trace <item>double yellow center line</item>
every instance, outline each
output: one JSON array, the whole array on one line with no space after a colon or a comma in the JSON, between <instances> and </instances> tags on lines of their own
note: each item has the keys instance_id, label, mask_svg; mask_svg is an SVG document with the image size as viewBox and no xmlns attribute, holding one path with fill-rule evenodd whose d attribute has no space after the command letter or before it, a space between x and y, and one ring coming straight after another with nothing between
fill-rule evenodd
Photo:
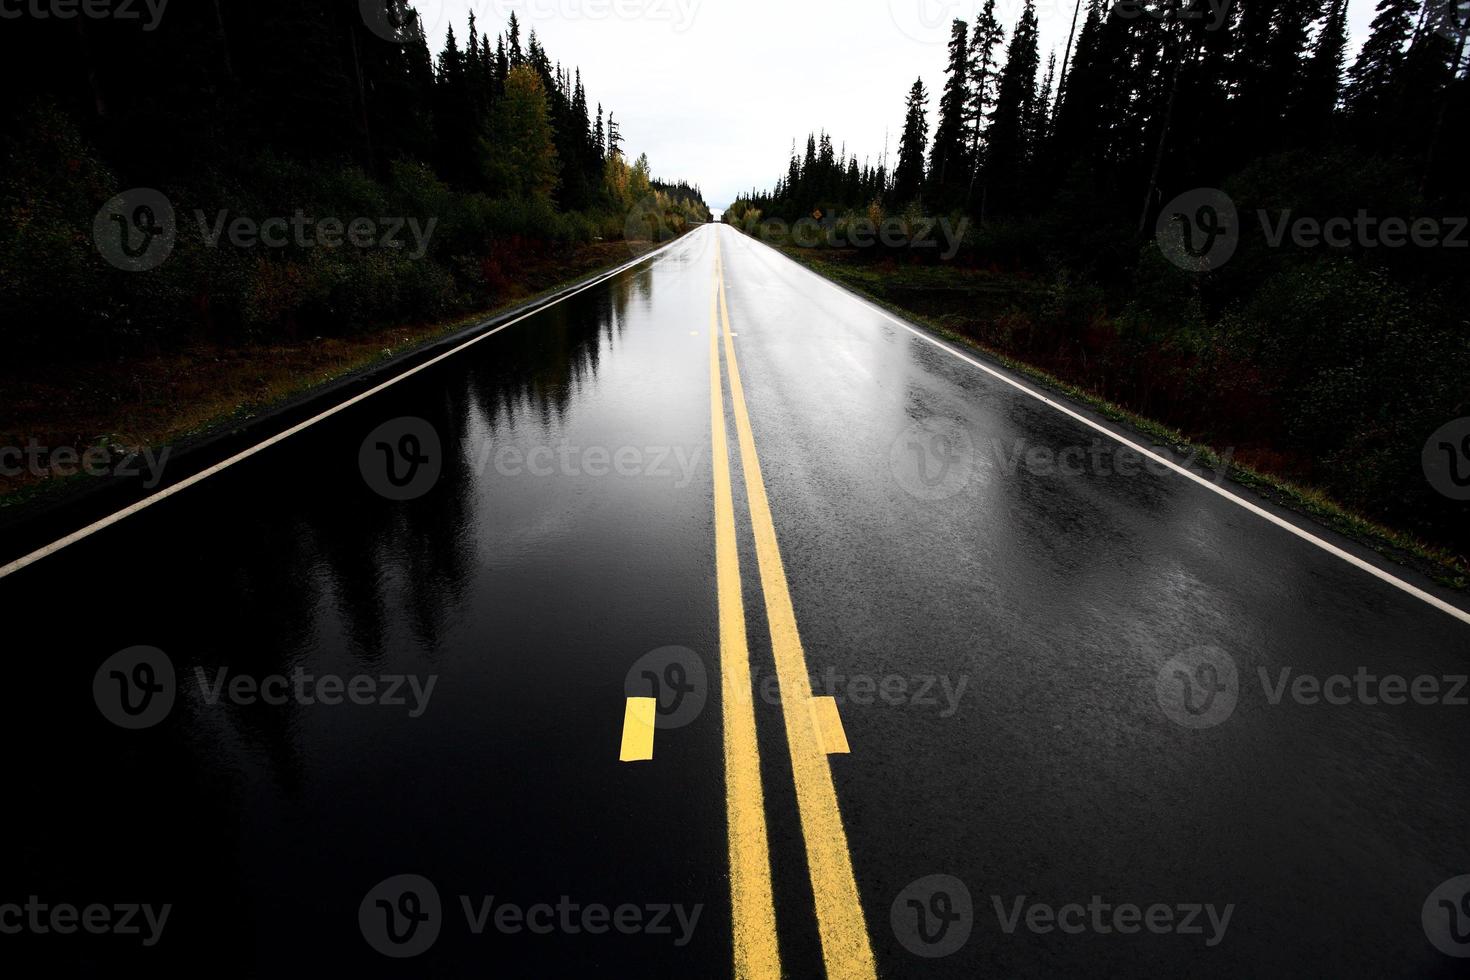
<instances>
[{"instance_id":1,"label":"double yellow center line","mask_svg":"<svg viewBox=\"0 0 1470 980\"><path fill-rule=\"evenodd\" d=\"M772 897L771 875L735 523L718 340L721 332L745 487L780 692L780 699L827 977L871 980L877 974L853 873L849 849L827 755L833 739L823 740L809 682L809 676L749 418L732 335L718 230L715 235L715 287L711 313L710 365L717 578L735 973L737 978L780 978L781 968Z\"/></svg>"}]
</instances>

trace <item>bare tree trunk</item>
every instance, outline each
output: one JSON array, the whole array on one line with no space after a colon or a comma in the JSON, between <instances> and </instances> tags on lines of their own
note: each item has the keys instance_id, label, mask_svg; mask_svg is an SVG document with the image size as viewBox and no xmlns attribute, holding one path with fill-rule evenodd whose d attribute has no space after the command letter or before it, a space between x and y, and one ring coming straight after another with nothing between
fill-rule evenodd
<instances>
[{"instance_id":1,"label":"bare tree trunk","mask_svg":"<svg viewBox=\"0 0 1470 980\"><path fill-rule=\"evenodd\" d=\"M1081 0L1077 0L1074 11L1059 78L1055 95L1055 106L1059 108L1066 85L1069 60L1075 34L1077 21L1080 10ZM1055 119L1055 108L1053 114L1053 122Z\"/></svg>"}]
</instances>

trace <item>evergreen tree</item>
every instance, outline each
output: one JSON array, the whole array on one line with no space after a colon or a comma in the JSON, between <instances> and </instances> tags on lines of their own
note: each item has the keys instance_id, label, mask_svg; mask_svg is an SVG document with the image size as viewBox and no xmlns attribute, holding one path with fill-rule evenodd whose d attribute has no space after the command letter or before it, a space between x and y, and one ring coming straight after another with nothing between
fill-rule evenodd
<instances>
[{"instance_id":1,"label":"evergreen tree","mask_svg":"<svg viewBox=\"0 0 1470 980\"><path fill-rule=\"evenodd\" d=\"M622 154L622 138L613 113L609 112L608 116L606 138L607 143L606 154L608 158L619 158Z\"/></svg>"},{"instance_id":2,"label":"evergreen tree","mask_svg":"<svg viewBox=\"0 0 1470 980\"><path fill-rule=\"evenodd\" d=\"M931 152L929 168L929 198L937 207L946 208L961 200L968 185L970 175L966 115L969 98L969 65L968 28L963 20L955 20L952 24L946 80L940 100L938 121Z\"/></svg>"},{"instance_id":3,"label":"evergreen tree","mask_svg":"<svg viewBox=\"0 0 1470 980\"><path fill-rule=\"evenodd\" d=\"M1042 160L1051 132L1052 116L1051 105L1057 70L1056 54L1054 50L1049 56L1047 68L1038 97L1033 107L1029 128L1029 152L1032 160Z\"/></svg>"},{"instance_id":4,"label":"evergreen tree","mask_svg":"<svg viewBox=\"0 0 1470 980\"><path fill-rule=\"evenodd\" d=\"M511 11L507 29L508 52L509 68L520 67L525 61L525 56L521 48L520 25L518 19L514 11Z\"/></svg>"},{"instance_id":5,"label":"evergreen tree","mask_svg":"<svg viewBox=\"0 0 1470 980\"><path fill-rule=\"evenodd\" d=\"M1094 154L1099 110L1103 99L1099 89L1101 36L1103 29L1102 13L1099 0L1092 0L1072 56L1068 76L1063 83L1061 96L1056 111L1054 149L1060 161L1080 165Z\"/></svg>"},{"instance_id":6,"label":"evergreen tree","mask_svg":"<svg viewBox=\"0 0 1470 980\"><path fill-rule=\"evenodd\" d=\"M1262 122L1270 126L1262 135L1278 144L1286 144L1296 141L1300 134L1284 128L1281 124L1288 119L1290 111L1304 103L1311 29L1313 23L1322 17L1324 0L1280 0L1272 26L1272 37L1268 49L1268 63L1266 67L1266 83L1274 94L1274 111Z\"/></svg>"},{"instance_id":7,"label":"evergreen tree","mask_svg":"<svg viewBox=\"0 0 1470 980\"><path fill-rule=\"evenodd\" d=\"M1365 138L1373 139L1382 132L1386 112L1394 102L1394 78L1403 61L1405 51L1414 26L1414 16L1419 7L1419 0L1379 0L1369 35L1349 72L1349 80L1344 100L1353 122Z\"/></svg>"},{"instance_id":8,"label":"evergreen tree","mask_svg":"<svg viewBox=\"0 0 1470 980\"><path fill-rule=\"evenodd\" d=\"M1316 38L1302 84L1300 100L1293 114L1294 128L1303 138L1317 140L1328 136L1341 94L1347 41L1346 20L1347 0L1330 0L1325 21Z\"/></svg>"},{"instance_id":9,"label":"evergreen tree","mask_svg":"<svg viewBox=\"0 0 1470 980\"><path fill-rule=\"evenodd\" d=\"M925 155L928 143L928 125L927 116L928 94L921 78L916 80L909 93L904 127L900 142L899 159L894 175L892 198L896 204L905 205L919 200L924 182Z\"/></svg>"},{"instance_id":10,"label":"evergreen tree","mask_svg":"<svg viewBox=\"0 0 1470 980\"><path fill-rule=\"evenodd\" d=\"M970 128L970 157L972 169L979 169L984 132L993 110L998 71L998 59L997 48L1004 43L1004 31L996 17L994 0L987 0L975 24L969 49L970 63L968 67L969 93L967 104L967 121Z\"/></svg>"},{"instance_id":11,"label":"evergreen tree","mask_svg":"<svg viewBox=\"0 0 1470 980\"><path fill-rule=\"evenodd\" d=\"M544 85L539 74L527 64L511 69L504 95L497 105L495 127L497 137L490 155L490 173L496 189L505 197L550 200L557 186L558 163Z\"/></svg>"},{"instance_id":12,"label":"evergreen tree","mask_svg":"<svg viewBox=\"0 0 1470 980\"><path fill-rule=\"evenodd\" d=\"M440 56L434 92L434 122L436 141L436 167L452 183L462 186L472 186L480 176L480 169L475 162L477 148L484 134L476 125L464 55L459 49L454 32L451 26L446 33L445 44Z\"/></svg>"},{"instance_id":13,"label":"evergreen tree","mask_svg":"<svg viewBox=\"0 0 1470 980\"><path fill-rule=\"evenodd\" d=\"M1022 210L1022 178L1029 155L1029 125L1034 117L1036 96L1036 78L1039 65L1038 28L1033 0L1026 0L1008 49L1006 61L1000 75L996 105L987 142L984 183L999 212L1012 213Z\"/></svg>"}]
</instances>

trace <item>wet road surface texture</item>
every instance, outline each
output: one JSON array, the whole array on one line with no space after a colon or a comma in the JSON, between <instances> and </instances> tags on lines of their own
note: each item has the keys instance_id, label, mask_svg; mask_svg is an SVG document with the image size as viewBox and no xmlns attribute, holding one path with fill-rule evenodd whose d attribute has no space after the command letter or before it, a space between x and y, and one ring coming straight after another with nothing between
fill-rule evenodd
<instances>
[{"instance_id":1,"label":"wet road surface texture","mask_svg":"<svg viewBox=\"0 0 1470 980\"><path fill-rule=\"evenodd\" d=\"M537 975L959 977L1086 973L1166 975L1457 975L1470 951L1470 841L1468 624L996 377L732 230L701 228L650 259L101 532L0 579L11 678L4 721L10 838L0 865L0 967L46 964L53 975L149 968L224 976Z\"/></svg>"}]
</instances>

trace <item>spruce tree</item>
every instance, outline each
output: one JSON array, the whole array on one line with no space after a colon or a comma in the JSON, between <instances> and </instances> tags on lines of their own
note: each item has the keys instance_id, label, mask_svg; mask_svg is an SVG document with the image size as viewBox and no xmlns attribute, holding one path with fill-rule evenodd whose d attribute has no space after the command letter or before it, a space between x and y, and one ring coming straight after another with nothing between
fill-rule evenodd
<instances>
[{"instance_id":1,"label":"spruce tree","mask_svg":"<svg viewBox=\"0 0 1470 980\"><path fill-rule=\"evenodd\" d=\"M1362 134L1369 138L1381 130L1384 113L1393 102L1394 76L1403 61L1404 53L1414 25L1414 16L1419 7L1419 0L1380 0L1370 27L1370 34L1349 72L1349 82L1343 99L1355 126L1366 131Z\"/></svg>"},{"instance_id":2,"label":"spruce tree","mask_svg":"<svg viewBox=\"0 0 1470 980\"><path fill-rule=\"evenodd\" d=\"M915 81L908 94L905 122L900 144L898 163L894 173L892 195L893 202L901 206L919 201L924 181L925 156L928 143L928 125L927 116L928 94L921 78Z\"/></svg>"},{"instance_id":3,"label":"spruce tree","mask_svg":"<svg viewBox=\"0 0 1470 980\"><path fill-rule=\"evenodd\" d=\"M1049 56L1047 68L1038 97L1034 105L1030 120L1029 135L1030 155L1033 160L1041 160L1050 135L1052 122L1051 103L1056 79L1057 63L1055 50Z\"/></svg>"},{"instance_id":4,"label":"spruce tree","mask_svg":"<svg viewBox=\"0 0 1470 980\"><path fill-rule=\"evenodd\" d=\"M537 199L549 201L557 185L558 164L546 94L540 75L531 67L523 65L512 70L507 80L505 95L497 105L495 129L498 137L493 146L490 164L492 177L499 193L510 199Z\"/></svg>"},{"instance_id":5,"label":"spruce tree","mask_svg":"<svg viewBox=\"0 0 1470 980\"><path fill-rule=\"evenodd\" d=\"M966 115L969 98L969 63L968 28L963 20L954 20L952 26L945 86L940 99L938 121L931 152L929 167L930 199L936 207L947 208L959 198L968 184L969 176Z\"/></svg>"},{"instance_id":6,"label":"spruce tree","mask_svg":"<svg viewBox=\"0 0 1470 980\"><path fill-rule=\"evenodd\" d=\"M521 46L520 25L516 13L512 11L509 19L507 31L509 67L514 68L524 63L525 57Z\"/></svg>"},{"instance_id":7,"label":"spruce tree","mask_svg":"<svg viewBox=\"0 0 1470 980\"><path fill-rule=\"evenodd\" d=\"M1341 92L1347 40L1346 24L1347 0L1330 0L1325 20L1314 43L1311 57L1307 65L1300 98L1293 114L1294 127L1305 139L1315 141L1329 135Z\"/></svg>"},{"instance_id":8,"label":"spruce tree","mask_svg":"<svg viewBox=\"0 0 1470 980\"><path fill-rule=\"evenodd\" d=\"M967 105L967 121L970 128L970 157L972 169L979 168L984 131L993 110L998 62L997 48L1004 42L1004 31L996 18L994 0L987 0L975 24L969 49L970 64L968 68L969 94Z\"/></svg>"},{"instance_id":9,"label":"spruce tree","mask_svg":"<svg viewBox=\"0 0 1470 980\"><path fill-rule=\"evenodd\" d=\"M986 209L1014 213L1023 209L1021 181L1029 155L1028 126L1035 110L1037 72L1039 67L1038 28L1033 0L1026 1L1008 47L1006 62L1000 74L996 105L987 142L984 182L996 207Z\"/></svg>"},{"instance_id":10,"label":"spruce tree","mask_svg":"<svg viewBox=\"0 0 1470 980\"><path fill-rule=\"evenodd\" d=\"M1094 0L1089 5L1087 14L1073 53L1067 76L1062 83L1062 92L1055 113L1053 146L1060 162L1070 165L1082 165L1093 150L1101 96L1097 87L1099 49L1103 27L1100 3Z\"/></svg>"}]
</instances>

